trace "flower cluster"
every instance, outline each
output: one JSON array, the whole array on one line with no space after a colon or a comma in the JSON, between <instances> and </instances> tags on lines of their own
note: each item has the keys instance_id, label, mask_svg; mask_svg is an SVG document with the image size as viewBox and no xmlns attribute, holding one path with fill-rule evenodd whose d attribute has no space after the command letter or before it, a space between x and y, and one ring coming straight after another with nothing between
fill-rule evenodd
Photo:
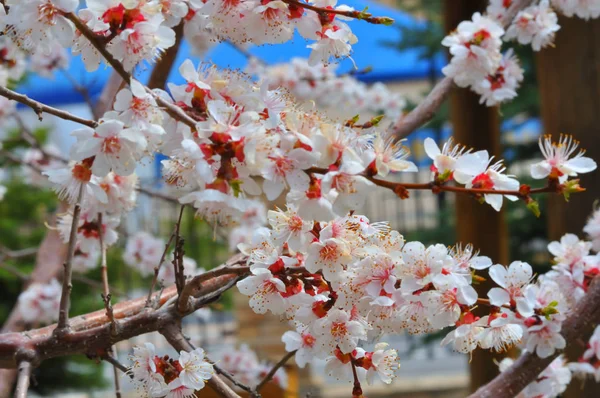
<instances>
[{"instance_id":1,"label":"flower cluster","mask_svg":"<svg viewBox=\"0 0 600 398\"><path fill-rule=\"evenodd\" d=\"M17 46L34 54L40 53L60 61L61 56L51 55L58 47L73 47L73 54L81 54L88 72L96 70L102 61L100 53L75 26L73 18L78 18L94 35L94 40L100 42L127 70L131 70L142 61L151 62L161 56L164 51L175 44L174 27L183 21L185 36L196 44L213 40L227 40L235 43L272 44L290 41L295 31L312 42L308 47L312 49L310 64L326 63L332 58L348 57L351 52L351 46L358 40L344 20L365 19L371 15L363 11L356 11L345 5L336 6L336 1L308 1L305 8L303 1L271 1L245 0L233 2L190 0L153 0L149 1L87 0L84 7L78 10L79 0L7 0L0 8L0 27ZM385 17L374 17L372 23L391 24L392 20ZM50 63L42 62L36 65L41 70ZM195 45L201 51L207 44Z\"/></svg>"},{"instance_id":2,"label":"flower cluster","mask_svg":"<svg viewBox=\"0 0 600 398\"><path fill-rule=\"evenodd\" d=\"M249 74L258 76L259 80L267 82L270 91L281 87L287 89L298 101L314 101L322 109L329 109L338 113L345 109L350 109L354 114L345 114L341 116L349 118L357 114L365 117L379 114L383 114L391 120L398 118L402 113L406 103L401 94L392 92L383 83L378 83L368 86L350 74L337 76L336 71L336 65L310 65L304 58L292 58L289 63L276 64L268 66L260 63L256 60L251 60L247 70Z\"/></svg>"},{"instance_id":3,"label":"flower cluster","mask_svg":"<svg viewBox=\"0 0 600 398\"><path fill-rule=\"evenodd\" d=\"M518 86L523 77L521 69L516 58L508 52L503 59L500 49L502 42L501 38L505 32L499 23L488 17L475 13L472 20L461 22L453 33L443 39L442 44L448 47L452 56L451 63L442 69L445 75L453 78L456 84L462 87L470 87L475 91L482 95L482 101L490 106L515 97Z\"/></svg>"},{"instance_id":4,"label":"flower cluster","mask_svg":"<svg viewBox=\"0 0 600 398\"><path fill-rule=\"evenodd\" d=\"M375 376L386 383L390 383L398 366L396 351L379 340L384 336L404 330L412 334L428 333L448 327L454 327L442 341L442 345L450 345L456 351L469 353L478 347L500 352L516 345L544 359L565 348L566 342L560 333L563 321L586 291L593 277L600 272L600 256L590 254L591 243L582 241L572 234L565 235L560 242L551 242L547 248L555 256L553 269L535 280L531 265L517 260L506 267L477 254L470 245L448 248L442 245L425 246L419 242L405 242L402 236L384 223L371 223L367 217L351 213L327 222L303 217L294 206L285 210L268 211L270 229L257 229L251 243L238 247L248 258L251 275L237 284L239 291L250 298L249 305L258 314L270 312L288 320L295 329L284 334L282 339L288 351L295 351L296 363L302 368L314 358L326 359L326 372L339 379L351 381L356 377L372 382ZM488 270L489 277L497 285L487 292L487 299L479 298L472 285L474 279L480 279L482 270ZM472 311L477 306L490 308L487 315L478 318ZM377 341L374 351L366 351L362 346L368 341ZM446 149L446 153L462 153L460 149ZM556 370L556 377L563 381L562 371ZM541 380L536 388L549 388ZM442 159L436 164L442 168ZM552 391L560 391L555 385Z\"/></svg>"},{"instance_id":5,"label":"flower cluster","mask_svg":"<svg viewBox=\"0 0 600 398\"><path fill-rule=\"evenodd\" d=\"M211 379L214 373L213 365L207 360L203 349L197 348L190 352L181 351L177 360L165 355L161 357L156 355L154 344L146 343L142 346L133 347L133 352L131 356L132 364L129 371L138 387L143 390L146 396L153 397L178 398L184 397L188 398L197 396L195 392L204 388L207 380Z\"/></svg>"},{"instance_id":6,"label":"flower cluster","mask_svg":"<svg viewBox=\"0 0 600 398\"><path fill-rule=\"evenodd\" d=\"M587 349L579 360L578 362L569 363L568 366L572 373L577 377L584 378L589 377L593 378L596 382L600 382L600 326L597 326L587 345Z\"/></svg>"},{"instance_id":7,"label":"flower cluster","mask_svg":"<svg viewBox=\"0 0 600 398\"><path fill-rule=\"evenodd\" d=\"M500 51L503 40L508 41L515 39L521 44L530 44L535 52L552 45L556 33L560 28L557 15L551 7L551 3L559 11L568 16L576 15L581 18L597 18L600 14L600 5L593 1L577 0L540 0L526 8L519 11L512 21L506 21L508 12L514 2L510 0L491 0L485 15L475 13L471 21L465 21L459 24L456 30L443 39L442 44L448 47L452 56L450 64L443 68L443 73L453 79L455 83L461 87L469 87L481 96L481 102L489 106L493 106L516 97L516 92L523 78L523 72L516 57L511 50L502 55ZM506 32L502 25L508 22Z\"/></svg>"},{"instance_id":8,"label":"flower cluster","mask_svg":"<svg viewBox=\"0 0 600 398\"><path fill-rule=\"evenodd\" d=\"M560 28L557 15L552 10L549 4L549 0L541 0L539 4L530 6L519 12L512 24L506 32L505 39L508 40L516 38L520 44L531 44L534 51L539 51L543 48L553 43L555 34Z\"/></svg>"},{"instance_id":9,"label":"flower cluster","mask_svg":"<svg viewBox=\"0 0 600 398\"><path fill-rule=\"evenodd\" d=\"M26 323L40 323L44 324L54 322L58 314L59 303L61 288L60 283L55 279L45 284L34 283L27 287L27 289L21 293L18 299L19 312Z\"/></svg>"}]
</instances>

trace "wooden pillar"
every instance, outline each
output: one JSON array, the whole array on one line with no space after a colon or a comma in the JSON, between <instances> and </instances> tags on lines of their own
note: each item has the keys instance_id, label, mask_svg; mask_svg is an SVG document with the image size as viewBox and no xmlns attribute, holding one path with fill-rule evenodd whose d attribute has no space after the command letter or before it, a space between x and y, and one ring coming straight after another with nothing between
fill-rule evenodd
<instances>
[{"instance_id":1,"label":"wooden pillar","mask_svg":"<svg viewBox=\"0 0 600 398\"><path fill-rule=\"evenodd\" d=\"M486 204L480 204L471 197L457 194L455 207L456 215L457 240L463 244L470 243L484 255L489 256L494 263L507 264L509 259L507 230L503 212L497 212ZM479 150L486 149L492 155L501 157L502 152L499 126L500 122L498 109L494 107L487 107L479 104L479 96L468 89L455 88L450 96L450 117L453 128L453 135L456 141ZM475 350L470 363L470 387L472 391L491 380L498 374L498 369L493 360L501 356L483 350ZM462 20L470 20L474 12L486 10L487 0L445 0L444 10L446 31L451 32ZM476 287L483 297L491 286L485 283Z\"/></svg>"},{"instance_id":2,"label":"wooden pillar","mask_svg":"<svg viewBox=\"0 0 600 398\"><path fill-rule=\"evenodd\" d=\"M587 150L587 155L600 163L600 20L585 21L578 18L567 18L560 16L559 21L561 28L556 37L555 48L547 48L537 54L537 71L540 91L541 111L545 133L557 137L560 133L571 134L581 142L581 147ZM555 241L568 232L583 236L582 229L593 209L595 200L600 199L600 170L591 173L581 176L581 183L588 191L571 196L567 204L561 196L555 195L549 198L548 216L549 224L548 238ZM588 380L583 390L579 381L574 380L564 396L568 398L600 396L600 384ZM577 342L566 351L570 361L576 361L585 348Z\"/></svg>"}]
</instances>

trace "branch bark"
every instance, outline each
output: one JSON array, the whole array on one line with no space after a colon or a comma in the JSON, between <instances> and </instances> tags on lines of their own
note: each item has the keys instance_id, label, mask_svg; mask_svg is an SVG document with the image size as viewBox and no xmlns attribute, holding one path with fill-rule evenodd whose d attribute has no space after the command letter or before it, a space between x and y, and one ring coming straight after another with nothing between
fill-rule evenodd
<instances>
[{"instance_id":1,"label":"branch bark","mask_svg":"<svg viewBox=\"0 0 600 398\"><path fill-rule=\"evenodd\" d=\"M218 298L222 293L234 286L240 277L237 273L228 274L213 271L211 279L203 281L201 288L197 290L196 299L191 301L188 310L184 314L177 310L177 289L173 284L157 295L158 309L149 311L145 306L146 296L136 299L116 304L113 308L114 319L120 322L117 332L111 332L111 322L104 309L70 319L70 333L57 336L53 331L57 328L57 324L21 333L10 333L0 334L0 368L12 368L17 366L17 358L30 361L34 366L46 359L76 354L85 354L94 357L100 352L105 352L116 343L146 333L160 330L170 324L177 323L184 317Z\"/></svg>"},{"instance_id":2,"label":"branch bark","mask_svg":"<svg viewBox=\"0 0 600 398\"><path fill-rule=\"evenodd\" d=\"M77 237L77 232L82 201L84 193L84 186L82 185L79 191L77 202L75 205L72 217L72 221L67 251L67 256L64 265L64 272L59 311L58 325L55 331L57 333L61 333L67 331L69 326L68 315L69 317L70 297L72 286L72 262L74 255Z\"/></svg>"},{"instance_id":3,"label":"branch bark","mask_svg":"<svg viewBox=\"0 0 600 398\"><path fill-rule=\"evenodd\" d=\"M561 353L557 352L548 358L540 358L534 353L525 352L512 366L487 384L481 387L468 398L512 398L524 389L527 385L536 380L538 375ZM563 324L561 333L569 345L579 340L587 341L600 321L600 279L598 275L591 284L586 294L577 305Z\"/></svg>"},{"instance_id":4,"label":"branch bark","mask_svg":"<svg viewBox=\"0 0 600 398\"><path fill-rule=\"evenodd\" d=\"M32 369L31 363L27 361L23 361L19 363L18 372L18 376L16 388L14 396L16 398L26 398L30 383L30 380Z\"/></svg>"},{"instance_id":5,"label":"branch bark","mask_svg":"<svg viewBox=\"0 0 600 398\"><path fill-rule=\"evenodd\" d=\"M27 106L33 109L38 116L39 120L43 120L42 113L46 113L54 115L63 119L68 120L93 128L97 127L97 122L76 116L68 112L55 108L49 106L37 101L30 99L28 96L15 92L4 87L0 87L0 95L9 99L14 100Z\"/></svg>"}]
</instances>

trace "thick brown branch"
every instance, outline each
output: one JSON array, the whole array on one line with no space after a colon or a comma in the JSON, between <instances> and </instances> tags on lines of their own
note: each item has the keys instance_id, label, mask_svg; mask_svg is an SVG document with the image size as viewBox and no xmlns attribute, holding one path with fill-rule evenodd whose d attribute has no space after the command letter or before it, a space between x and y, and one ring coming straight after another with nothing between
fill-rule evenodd
<instances>
[{"instance_id":1,"label":"thick brown branch","mask_svg":"<svg viewBox=\"0 0 600 398\"><path fill-rule=\"evenodd\" d=\"M481 387L468 398L513 398L529 384L536 380L538 376L561 352L557 352L548 358L541 358L534 353L527 352L517 359L511 367L499 375L489 383ZM588 341L596 326L600 324L600 277L596 277L592 282L586 294L576 306L569 317L563 322L561 333L569 345L579 340Z\"/></svg>"},{"instance_id":2,"label":"thick brown branch","mask_svg":"<svg viewBox=\"0 0 600 398\"><path fill-rule=\"evenodd\" d=\"M243 255L239 254L230 259L225 265L226 266L217 268L196 276L187 282L179 297L177 307L180 313L184 313L188 312L189 308L192 304L190 298L193 297L198 297L198 293L202 291L204 287L204 283L209 281L216 276L227 275L244 275L250 272L249 267L233 267L234 265L241 264L245 264L247 258Z\"/></svg>"},{"instance_id":3,"label":"thick brown branch","mask_svg":"<svg viewBox=\"0 0 600 398\"><path fill-rule=\"evenodd\" d=\"M180 313L176 306L177 291L174 285L163 290L156 299L159 308L155 310L145 307L146 297L119 303L113 307L113 316L119 323L119 327L115 334L111 332L111 322L104 309L70 319L70 332L58 337L53 331L57 328L57 324L21 333L10 333L0 334L0 368L15 367L17 356L30 361L34 365L46 359L76 354L84 354L94 357L118 342L137 336L162 329L167 325L179 322L181 318L215 300L225 291L233 286L240 277L236 274L216 273L208 280L203 281L202 286L197 292L186 313Z\"/></svg>"},{"instance_id":4,"label":"thick brown branch","mask_svg":"<svg viewBox=\"0 0 600 398\"><path fill-rule=\"evenodd\" d=\"M435 115L438 110L445 101L454 85L452 78L446 76L438 83L421 103L408 114L400 117L389 131L396 141L404 138L431 120ZM518 12L531 4L534 0L515 0L509 8L502 21L502 25L506 28L512 21Z\"/></svg>"},{"instance_id":5,"label":"thick brown branch","mask_svg":"<svg viewBox=\"0 0 600 398\"><path fill-rule=\"evenodd\" d=\"M0 95L9 99L14 100L28 106L33 109L41 121L42 119L42 113L46 113L54 115L65 120L69 120L92 128L96 127L97 123L92 120L81 118L70 113L56 108L51 107L37 101L30 99L28 96L15 92L4 87L0 87Z\"/></svg>"}]
</instances>

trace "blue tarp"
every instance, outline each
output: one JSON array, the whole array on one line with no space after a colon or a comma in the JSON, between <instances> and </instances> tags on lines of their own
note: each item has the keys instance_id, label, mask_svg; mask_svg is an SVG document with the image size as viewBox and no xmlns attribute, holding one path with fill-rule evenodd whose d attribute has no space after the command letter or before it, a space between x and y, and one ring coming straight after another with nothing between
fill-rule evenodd
<instances>
[{"instance_id":1,"label":"blue tarp","mask_svg":"<svg viewBox=\"0 0 600 398\"><path fill-rule=\"evenodd\" d=\"M391 26L375 25L362 21L352 21L348 22L359 41L353 47L354 51L352 56L358 68L372 67L372 72L359 77L362 81L369 82L381 81L383 82L419 79L427 77L433 68L438 74L444 63L444 56L440 53L433 63L420 58L420 50L416 48L400 51L385 46L383 41L399 41L401 36L398 29ZM57 73L53 80L33 75L18 89L32 98L50 104L82 103L83 97L61 73ZM308 57L310 49L306 48L307 43L303 38L296 34L293 41L279 45L267 45L250 48L250 52L269 64L274 64L288 61L293 57ZM101 67L98 71L92 74L86 72L80 57L72 57L68 73L87 88L92 97L97 96L104 85L111 72L110 68ZM374 16L385 16L393 18L398 26L409 27L417 26L422 23L406 13L365 0L345 0L341 2L360 10L367 8ZM227 43L222 43L210 50L202 60L210 61L223 68L243 69L247 61L245 56ZM202 59L191 55L189 45L183 41L175 65L176 69L187 57L197 62ZM151 66L136 72L136 77L142 81L146 80L150 74ZM352 60L343 60L338 70L344 72L352 69ZM176 70L172 70L169 80L179 84L182 80Z\"/></svg>"}]
</instances>

